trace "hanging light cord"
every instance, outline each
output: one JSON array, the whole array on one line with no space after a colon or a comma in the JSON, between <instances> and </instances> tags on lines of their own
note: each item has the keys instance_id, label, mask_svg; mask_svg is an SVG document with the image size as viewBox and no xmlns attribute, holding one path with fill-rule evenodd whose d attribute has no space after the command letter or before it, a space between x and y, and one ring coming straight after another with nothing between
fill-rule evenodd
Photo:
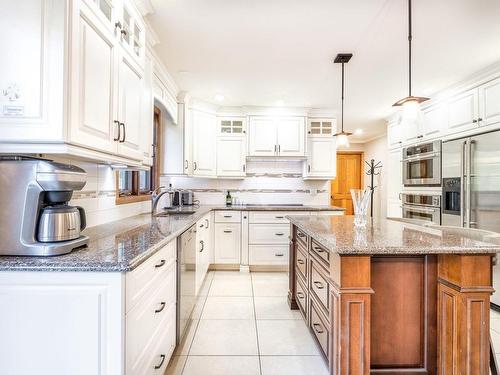
<instances>
[{"instance_id":1,"label":"hanging light cord","mask_svg":"<svg viewBox=\"0 0 500 375\"><path fill-rule=\"evenodd\" d=\"M342 78L341 80L342 84L342 88L341 93L342 91L341 98L341 133L345 132L344 131L343 125L344 123L344 62L342 62Z\"/></svg>"},{"instance_id":2,"label":"hanging light cord","mask_svg":"<svg viewBox=\"0 0 500 375\"><path fill-rule=\"evenodd\" d=\"M408 31L409 53L409 95L407 96L411 97L412 81L412 67L411 69L412 61L412 49L411 45L412 41L412 0L408 0Z\"/></svg>"}]
</instances>

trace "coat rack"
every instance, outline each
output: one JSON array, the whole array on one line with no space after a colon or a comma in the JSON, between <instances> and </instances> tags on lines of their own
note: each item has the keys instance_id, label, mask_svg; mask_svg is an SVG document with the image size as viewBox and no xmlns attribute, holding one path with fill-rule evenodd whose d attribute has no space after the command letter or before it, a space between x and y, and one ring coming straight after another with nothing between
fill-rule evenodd
<instances>
[{"instance_id":1,"label":"coat rack","mask_svg":"<svg viewBox=\"0 0 500 375\"><path fill-rule=\"evenodd\" d=\"M375 163L375 162L374 158L373 160L372 158L370 162L365 161L369 168L365 175L370 175L371 179L371 183L369 187L371 192L370 211L370 216L373 217L373 201L374 191L377 186L374 185L374 176L379 175L380 175L380 171L377 172L378 169L382 168L382 164L380 161Z\"/></svg>"}]
</instances>

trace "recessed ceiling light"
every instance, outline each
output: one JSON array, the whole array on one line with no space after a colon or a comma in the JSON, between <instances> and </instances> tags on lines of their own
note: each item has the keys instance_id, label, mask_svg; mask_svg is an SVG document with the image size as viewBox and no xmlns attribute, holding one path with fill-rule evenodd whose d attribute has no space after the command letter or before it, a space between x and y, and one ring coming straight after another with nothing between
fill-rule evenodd
<instances>
[{"instance_id":1,"label":"recessed ceiling light","mask_svg":"<svg viewBox=\"0 0 500 375\"><path fill-rule=\"evenodd\" d=\"M283 106L285 104L284 100L278 100L275 102L276 106Z\"/></svg>"},{"instance_id":2,"label":"recessed ceiling light","mask_svg":"<svg viewBox=\"0 0 500 375\"><path fill-rule=\"evenodd\" d=\"M214 100L221 102L222 100L223 102L225 98L224 95L220 94L216 94L214 98L216 99Z\"/></svg>"},{"instance_id":3,"label":"recessed ceiling light","mask_svg":"<svg viewBox=\"0 0 500 375\"><path fill-rule=\"evenodd\" d=\"M362 135L364 131L362 131L364 130L359 128L355 130L354 133L356 135Z\"/></svg>"}]
</instances>

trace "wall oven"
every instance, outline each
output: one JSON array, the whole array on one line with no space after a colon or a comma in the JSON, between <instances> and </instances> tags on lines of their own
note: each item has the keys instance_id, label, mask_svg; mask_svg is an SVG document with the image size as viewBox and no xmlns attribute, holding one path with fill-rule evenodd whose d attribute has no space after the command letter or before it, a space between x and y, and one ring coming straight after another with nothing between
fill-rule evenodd
<instances>
[{"instance_id":1,"label":"wall oven","mask_svg":"<svg viewBox=\"0 0 500 375\"><path fill-rule=\"evenodd\" d=\"M412 194L402 194L402 214L403 218L415 219L427 221L440 225L441 223L441 195Z\"/></svg>"},{"instance_id":2,"label":"wall oven","mask_svg":"<svg viewBox=\"0 0 500 375\"><path fill-rule=\"evenodd\" d=\"M441 186L441 140L403 148L402 168L403 182L405 186Z\"/></svg>"}]
</instances>

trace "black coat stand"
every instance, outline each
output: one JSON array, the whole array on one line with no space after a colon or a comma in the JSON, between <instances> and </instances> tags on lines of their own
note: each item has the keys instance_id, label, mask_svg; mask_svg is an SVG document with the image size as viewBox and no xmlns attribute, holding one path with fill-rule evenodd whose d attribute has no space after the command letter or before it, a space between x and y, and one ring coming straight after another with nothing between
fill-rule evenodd
<instances>
[{"instance_id":1,"label":"black coat stand","mask_svg":"<svg viewBox=\"0 0 500 375\"><path fill-rule=\"evenodd\" d=\"M379 175L380 171L377 172L378 169L382 168L382 164L379 160L376 164L374 159L370 159L372 160L369 162L365 161L365 162L369 168L365 175L370 175L371 179L371 182L369 187L371 191L370 212L371 217L373 217L373 201L374 191L376 187L375 185L374 187L374 176Z\"/></svg>"}]
</instances>

